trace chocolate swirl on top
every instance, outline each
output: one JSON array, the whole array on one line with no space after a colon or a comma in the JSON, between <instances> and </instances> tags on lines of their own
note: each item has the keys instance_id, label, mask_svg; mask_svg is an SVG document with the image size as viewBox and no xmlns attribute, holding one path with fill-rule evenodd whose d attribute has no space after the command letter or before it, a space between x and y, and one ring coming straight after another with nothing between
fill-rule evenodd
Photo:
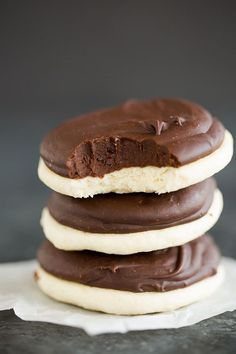
<instances>
[{"instance_id":1,"label":"chocolate swirl on top","mask_svg":"<svg viewBox=\"0 0 236 354\"><path fill-rule=\"evenodd\" d=\"M45 241L38 252L38 260L43 269L55 276L63 279L95 287L137 292L163 292L177 289L185 287L211 276L215 274L220 260L219 250L210 236L203 236L182 246L170 248L164 250L147 253L141 253L125 256L111 255L88 251L64 251L56 249L49 241Z\"/></svg>"},{"instance_id":2,"label":"chocolate swirl on top","mask_svg":"<svg viewBox=\"0 0 236 354\"><path fill-rule=\"evenodd\" d=\"M204 108L193 103L182 100L168 99L159 99L147 101L140 101L132 100L116 107L88 114L68 121L51 131L43 140L40 151L41 156L48 167L57 174L72 178L82 178L88 176L97 176L101 177L108 173L127 167L136 167L155 166L159 167L168 166L178 167L196 160L209 154L218 148L223 141L224 133L224 128L220 122L212 117Z\"/></svg>"},{"instance_id":3,"label":"chocolate swirl on top","mask_svg":"<svg viewBox=\"0 0 236 354\"><path fill-rule=\"evenodd\" d=\"M114 194L108 194L98 195L92 198L80 199L82 198L74 198L54 192L49 199L48 208L51 215L60 223L67 226L87 232L100 233L127 233L161 229L174 226L193 221L205 215L211 206L216 185L215 180L212 178L202 182L175 192L158 195L150 193Z\"/></svg>"}]
</instances>

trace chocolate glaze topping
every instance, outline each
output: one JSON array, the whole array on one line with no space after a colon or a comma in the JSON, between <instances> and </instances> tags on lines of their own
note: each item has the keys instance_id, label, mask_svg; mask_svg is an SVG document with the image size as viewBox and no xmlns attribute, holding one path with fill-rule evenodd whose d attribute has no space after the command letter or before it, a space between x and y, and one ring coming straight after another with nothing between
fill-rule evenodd
<instances>
[{"instance_id":1,"label":"chocolate glaze topping","mask_svg":"<svg viewBox=\"0 0 236 354\"><path fill-rule=\"evenodd\" d=\"M82 178L88 176L96 176L101 177L108 173L127 167L164 166L178 167L196 160L209 154L218 148L223 141L224 133L224 128L220 122L212 117L210 113L200 106L184 100L166 99L156 99L148 101L130 100L119 106L112 108L91 113L65 122L50 132L44 139L41 145L40 154L47 166L56 173L63 176L73 178Z\"/></svg>"},{"instance_id":2,"label":"chocolate glaze topping","mask_svg":"<svg viewBox=\"0 0 236 354\"><path fill-rule=\"evenodd\" d=\"M185 287L215 274L220 260L220 253L213 240L210 236L203 236L182 246L170 248L164 250L147 253L141 253L125 256L111 255L88 251L73 251L69 252L56 249L49 241L45 241L38 252L38 259L40 264L44 270L59 278L95 287L137 292L161 292L168 291Z\"/></svg>"},{"instance_id":3,"label":"chocolate glaze topping","mask_svg":"<svg viewBox=\"0 0 236 354\"><path fill-rule=\"evenodd\" d=\"M74 198L54 192L51 196L48 203L48 208L51 215L61 224L83 231L97 233L129 233L160 229L174 226L192 221L201 217L206 214L212 204L213 196L216 185L214 178L210 178L202 182L178 191L159 195L155 194L142 193L122 194L105 194L86 199Z\"/></svg>"}]
</instances>

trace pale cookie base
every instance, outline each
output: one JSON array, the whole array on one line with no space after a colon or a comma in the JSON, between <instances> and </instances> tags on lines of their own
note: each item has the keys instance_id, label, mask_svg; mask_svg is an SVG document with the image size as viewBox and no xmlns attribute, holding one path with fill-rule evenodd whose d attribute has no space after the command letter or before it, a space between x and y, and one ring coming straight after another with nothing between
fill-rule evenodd
<instances>
[{"instance_id":1,"label":"pale cookie base","mask_svg":"<svg viewBox=\"0 0 236 354\"><path fill-rule=\"evenodd\" d=\"M172 311L200 300L209 296L218 288L223 281L224 277L224 271L222 266L219 266L217 274L184 288L166 292L148 292L138 293L93 287L73 282L60 279L46 272L40 266L37 270L38 279L37 282L42 291L49 296L59 301L71 304L92 310L119 315L137 315L160 312Z\"/></svg>"},{"instance_id":2,"label":"pale cookie base","mask_svg":"<svg viewBox=\"0 0 236 354\"><path fill-rule=\"evenodd\" d=\"M188 223L159 230L153 230L141 232L124 234L104 234L84 232L58 223L50 214L46 207L42 213L41 224L47 239L53 243L56 248L66 250L82 250L86 249L111 254L117 254L124 255L142 252L147 252L176 246L184 244L206 233L217 221L222 211L223 205L223 197L220 191L216 188L212 204L206 215L198 219Z\"/></svg>"},{"instance_id":3,"label":"pale cookie base","mask_svg":"<svg viewBox=\"0 0 236 354\"><path fill-rule=\"evenodd\" d=\"M231 160L233 152L233 139L231 134L226 130L223 142L219 148L209 155L193 162L178 168L170 167L164 167L160 168L152 166L142 167L132 167L126 168L107 174L103 177L87 177L79 179L72 179L60 176L49 169L44 162L40 159L38 171L39 178L50 188L59 193L79 198L93 196L97 194L110 193L108 192L123 193L143 192L152 193L165 193L178 190L202 181L218 172L226 166Z\"/></svg>"}]
</instances>

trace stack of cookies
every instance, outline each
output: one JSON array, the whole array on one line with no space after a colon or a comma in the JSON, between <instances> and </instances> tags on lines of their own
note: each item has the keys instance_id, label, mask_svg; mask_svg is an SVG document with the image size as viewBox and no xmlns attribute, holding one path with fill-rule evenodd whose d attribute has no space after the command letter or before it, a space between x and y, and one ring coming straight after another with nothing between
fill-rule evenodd
<instances>
[{"instance_id":1,"label":"stack of cookies","mask_svg":"<svg viewBox=\"0 0 236 354\"><path fill-rule=\"evenodd\" d=\"M220 122L201 106L187 101L170 99L160 99L148 101L131 100L117 107L99 111L67 121L48 133L41 144L39 170L39 177L53 192L46 207L43 211L41 222L46 238L38 253L39 264L36 274L37 283L44 293L57 300L90 309L113 314L134 315L174 310L211 295L223 281L224 274L220 259L220 253L212 238L205 233L217 222L223 208L223 198L212 176L228 164L233 154L233 138Z\"/></svg>"}]
</instances>

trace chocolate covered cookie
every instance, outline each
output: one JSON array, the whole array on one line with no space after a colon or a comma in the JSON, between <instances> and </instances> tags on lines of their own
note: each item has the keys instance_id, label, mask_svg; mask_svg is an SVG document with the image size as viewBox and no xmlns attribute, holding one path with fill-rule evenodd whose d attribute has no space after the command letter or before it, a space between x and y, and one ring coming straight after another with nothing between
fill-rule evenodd
<instances>
[{"instance_id":1,"label":"chocolate covered cookie","mask_svg":"<svg viewBox=\"0 0 236 354\"><path fill-rule=\"evenodd\" d=\"M218 220L223 206L223 198L215 183L212 178L175 192L158 195L149 193L115 194L115 193L99 195L89 198L75 198L59 194L55 192L50 197L47 208L43 210L41 222L46 236L57 248L68 250L81 250L85 249L114 254L130 254L140 252L146 252L183 244L196 238L208 231Z\"/></svg>"},{"instance_id":2,"label":"chocolate covered cookie","mask_svg":"<svg viewBox=\"0 0 236 354\"><path fill-rule=\"evenodd\" d=\"M54 190L63 194L79 197L87 197L102 193L117 192L117 193L148 192L164 193L180 189L201 181L219 171L230 161L232 154L232 138L229 132L225 130L221 123L202 107L189 101L170 99L157 99L148 101L140 101L132 100L116 107L91 113L68 121L51 131L43 140L40 151L41 157L39 168L39 175L42 181Z\"/></svg>"},{"instance_id":3,"label":"chocolate covered cookie","mask_svg":"<svg viewBox=\"0 0 236 354\"><path fill-rule=\"evenodd\" d=\"M208 296L218 287L223 278L222 270L219 266L220 258L219 251L210 236L203 236L182 246L169 248L164 250L126 256L110 255L88 251L80 251L68 252L56 249L50 242L46 240L38 252L39 267L36 278L41 289L47 294L55 299L84 307L89 309L118 314L138 314L173 310L191 303Z\"/></svg>"}]
</instances>

